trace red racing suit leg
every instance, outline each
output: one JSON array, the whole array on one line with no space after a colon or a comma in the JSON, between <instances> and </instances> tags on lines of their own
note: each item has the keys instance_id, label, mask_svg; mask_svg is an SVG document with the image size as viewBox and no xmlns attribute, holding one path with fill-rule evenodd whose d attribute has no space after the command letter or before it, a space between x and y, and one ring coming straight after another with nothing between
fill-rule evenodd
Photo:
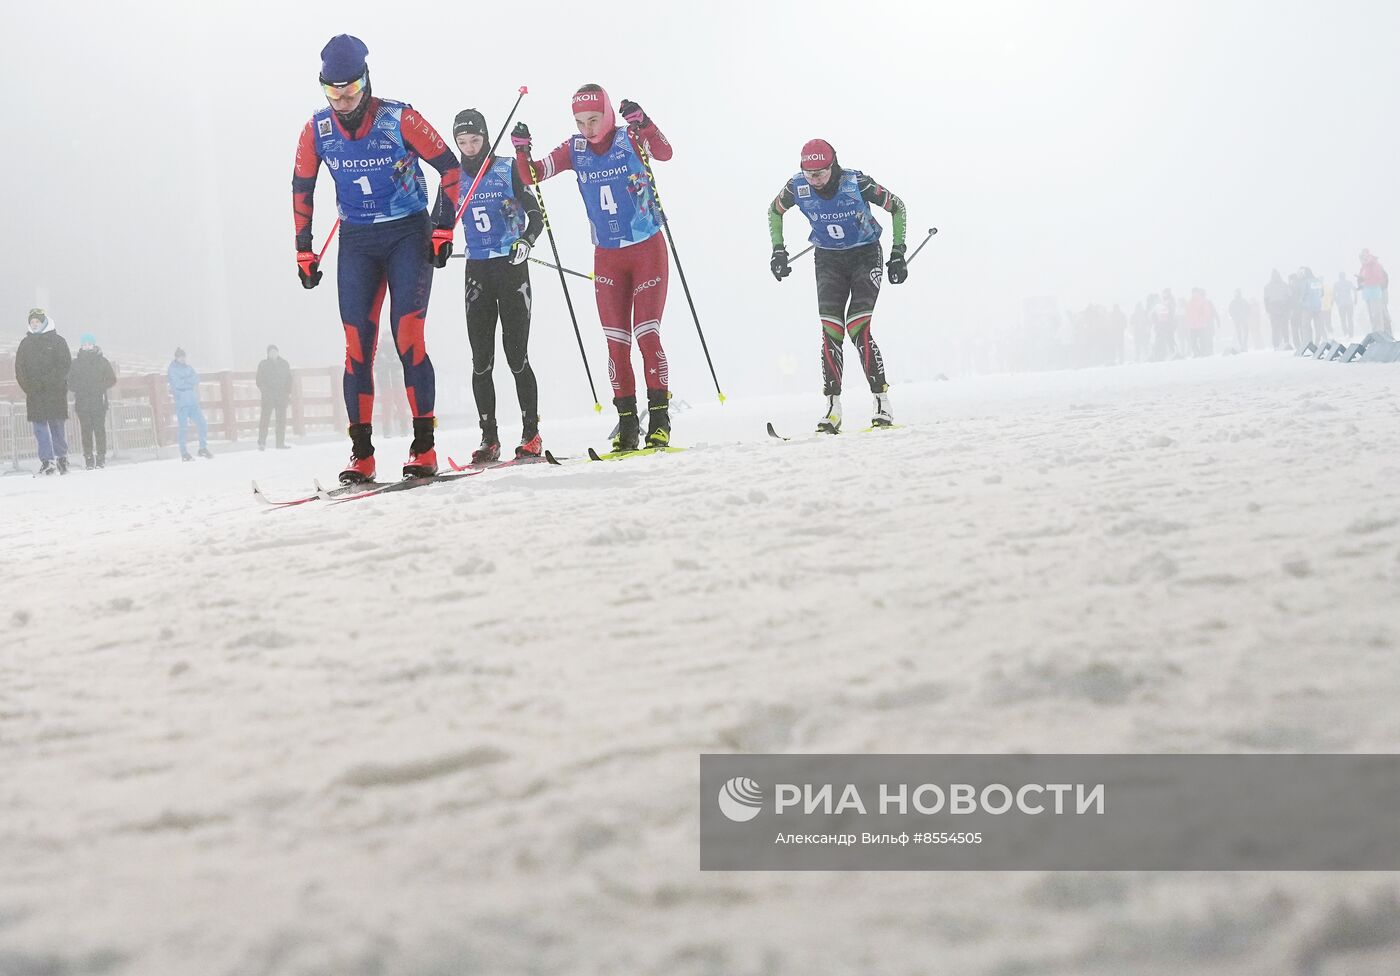
<instances>
[{"instance_id":1,"label":"red racing suit leg","mask_svg":"<svg viewBox=\"0 0 1400 976\"><path fill-rule=\"evenodd\" d=\"M669 277L669 264L663 235L659 233L640 243L624 248L595 248L595 298L602 327L608 343L610 381L615 397L636 396L636 382L632 364L631 349L634 336L642 358L647 389L666 390L669 382L667 361L660 337L660 326L665 304Z\"/></svg>"}]
</instances>

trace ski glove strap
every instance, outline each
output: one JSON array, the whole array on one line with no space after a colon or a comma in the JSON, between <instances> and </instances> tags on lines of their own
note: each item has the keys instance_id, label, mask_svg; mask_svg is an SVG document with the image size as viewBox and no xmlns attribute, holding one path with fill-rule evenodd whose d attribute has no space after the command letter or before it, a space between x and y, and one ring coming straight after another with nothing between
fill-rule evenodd
<instances>
[{"instance_id":1,"label":"ski glove strap","mask_svg":"<svg viewBox=\"0 0 1400 976\"><path fill-rule=\"evenodd\" d=\"M770 270L776 280L780 282L792 272L788 262L788 255L785 247L779 246L774 248L770 262Z\"/></svg>"},{"instance_id":2,"label":"ski glove strap","mask_svg":"<svg viewBox=\"0 0 1400 976\"><path fill-rule=\"evenodd\" d=\"M313 289L321 280L324 274L319 269L319 262L315 253L311 251L298 251L297 256L298 274L304 289Z\"/></svg>"},{"instance_id":3,"label":"ski glove strap","mask_svg":"<svg viewBox=\"0 0 1400 976\"><path fill-rule=\"evenodd\" d=\"M429 259L435 268L444 268L452 252L453 246L453 228L435 228L432 233L430 243Z\"/></svg>"},{"instance_id":4,"label":"ski glove strap","mask_svg":"<svg viewBox=\"0 0 1400 976\"><path fill-rule=\"evenodd\" d=\"M531 246L529 242L522 238L516 241L513 246L510 255L510 261L512 265L519 265L524 263L528 258L531 250Z\"/></svg>"}]
</instances>

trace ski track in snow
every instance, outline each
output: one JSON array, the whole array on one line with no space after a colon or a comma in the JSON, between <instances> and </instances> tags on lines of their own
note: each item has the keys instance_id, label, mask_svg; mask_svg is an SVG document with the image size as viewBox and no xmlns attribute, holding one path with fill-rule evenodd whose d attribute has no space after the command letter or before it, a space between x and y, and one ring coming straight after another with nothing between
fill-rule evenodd
<instances>
[{"instance_id":1,"label":"ski track in snow","mask_svg":"<svg viewBox=\"0 0 1400 976\"><path fill-rule=\"evenodd\" d=\"M733 401L677 414L676 437L690 452L614 463L511 469L383 498L266 512L251 500L251 477L274 498L334 477L342 445L120 467L55 479L0 478L4 648L0 664L0 975L709 974L865 973L1390 975L1400 964L1400 885L1393 874L700 874L696 790L699 752L1390 752L1400 748L1400 371L1255 354L1205 361L896 386L899 430L806 439L821 398ZM603 443L606 421L546 422L546 445L574 456ZM870 398L854 385L844 399L854 428ZM465 455L472 432L444 431L440 443ZM766 419L796 440L781 444L763 434ZM403 445L389 441L378 457L392 467Z\"/></svg>"}]
</instances>

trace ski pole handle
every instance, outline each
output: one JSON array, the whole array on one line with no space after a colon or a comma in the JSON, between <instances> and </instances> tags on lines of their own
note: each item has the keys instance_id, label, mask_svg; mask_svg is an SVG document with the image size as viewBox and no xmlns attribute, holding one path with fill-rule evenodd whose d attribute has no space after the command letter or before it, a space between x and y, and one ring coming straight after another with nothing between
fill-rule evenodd
<instances>
[{"instance_id":1,"label":"ski pole handle","mask_svg":"<svg viewBox=\"0 0 1400 976\"><path fill-rule=\"evenodd\" d=\"M938 232L938 228L931 226L926 237L915 250L906 260L906 265L912 261L924 247Z\"/></svg>"}]
</instances>

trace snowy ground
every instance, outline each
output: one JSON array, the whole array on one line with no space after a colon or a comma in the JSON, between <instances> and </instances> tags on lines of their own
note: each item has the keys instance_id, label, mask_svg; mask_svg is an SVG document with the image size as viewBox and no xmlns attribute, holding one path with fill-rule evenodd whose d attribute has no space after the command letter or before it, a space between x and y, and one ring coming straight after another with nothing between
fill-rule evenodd
<instances>
[{"instance_id":1,"label":"snowy ground","mask_svg":"<svg viewBox=\"0 0 1400 976\"><path fill-rule=\"evenodd\" d=\"M393 497L264 513L251 501L249 479L285 493L338 469L342 445L136 465L48 480L0 478L0 774L0 974L217 974L989 974L1394 974L1400 966L1400 881L1393 875L702 874L697 870L697 755L703 751L916 752L1397 751L1400 736L1400 368L1332 365L1255 353L1198 362L960 381L894 391L904 430L778 444L762 433L766 418L796 434L811 429L820 398L730 402L677 415L676 439L697 449L665 458L500 472ZM562 454L601 444L607 421L548 422L546 442ZM443 447L467 454L472 432L444 431ZM382 463L398 462L404 443L381 446Z\"/></svg>"}]
</instances>

